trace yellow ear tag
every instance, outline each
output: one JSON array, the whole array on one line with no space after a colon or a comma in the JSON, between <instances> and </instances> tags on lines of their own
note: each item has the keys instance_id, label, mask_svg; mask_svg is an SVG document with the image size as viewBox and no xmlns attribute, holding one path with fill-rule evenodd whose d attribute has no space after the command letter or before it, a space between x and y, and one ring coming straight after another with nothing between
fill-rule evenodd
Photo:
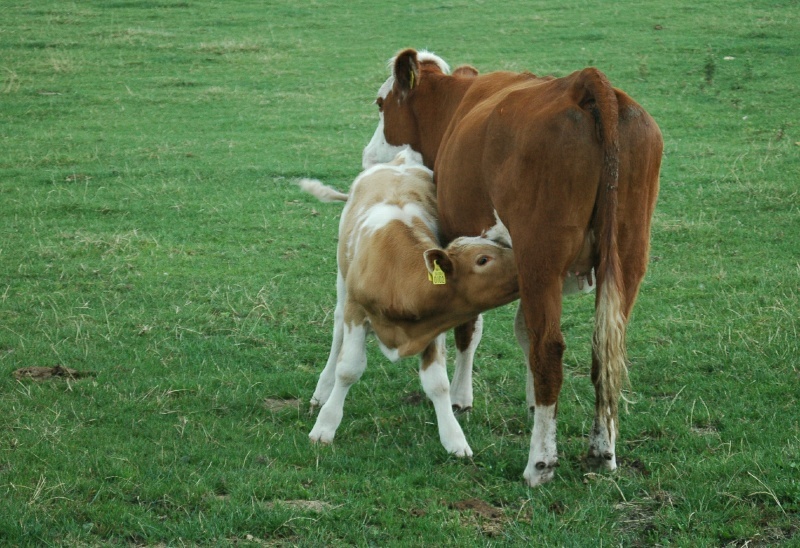
<instances>
[{"instance_id":1,"label":"yellow ear tag","mask_svg":"<svg viewBox=\"0 0 800 548\"><path fill-rule=\"evenodd\" d=\"M409 89L413 89L415 82L415 74L413 70L411 70L410 73L410 82Z\"/></svg>"},{"instance_id":2,"label":"yellow ear tag","mask_svg":"<svg viewBox=\"0 0 800 548\"><path fill-rule=\"evenodd\" d=\"M434 269L433 273L428 272L428 276L429 280L435 285L446 285L446 279L445 274L442 270L438 264L438 262L434 260Z\"/></svg>"}]
</instances>

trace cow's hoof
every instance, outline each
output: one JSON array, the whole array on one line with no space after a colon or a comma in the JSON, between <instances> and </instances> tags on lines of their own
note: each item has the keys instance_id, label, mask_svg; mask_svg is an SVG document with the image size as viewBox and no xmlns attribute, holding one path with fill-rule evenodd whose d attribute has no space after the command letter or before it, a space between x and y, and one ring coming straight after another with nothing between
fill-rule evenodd
<instances>
[{"instance_id":1,"label":"cow's hoof","mask_svg":"<svg viewBox=\"0 0 800 548\"><path fill-rule=\"evenodd\" d=\"M452 408L455 413L464 413L472 410L472 405L468 406L463 406L460 404L453 403L455 404L452 404Z\"/></svg>"},{"instance_id":2,"label":"cow's hoof","mask_svg":"<svg viewBox=\"0 0 800 548\"><path fill-rule=\"evenodd\" d=\"M590 450L589 454L587 455L586 462L587 465L590 470L596 472L610 472L616 470L617 467L615 455L608 451L602 452Z\"/></svg>"},{"instance_id":3,"label":"cow's hoof","mask_svg":"<svg viewBox=\"0 0 800 548\"><path fill-rule=\"evenodd\" d=\"M558 466L558 461L556 460L551 463L546 463L541 461L536 463L533 467L529 466L526 469L523 476L527 483L531 487L537 487L550 481L554 478L555 470Z\"/></svg>"}]
</instances>

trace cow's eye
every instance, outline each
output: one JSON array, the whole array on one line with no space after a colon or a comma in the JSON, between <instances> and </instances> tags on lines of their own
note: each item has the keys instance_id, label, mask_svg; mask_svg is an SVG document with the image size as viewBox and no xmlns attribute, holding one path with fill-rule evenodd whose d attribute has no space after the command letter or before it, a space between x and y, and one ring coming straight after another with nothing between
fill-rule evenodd
<instances>
[{"instance_id":1,"label":"cow's eye","mask_svg":"<svg viewBox=\"0 0 800 548\"><path fill-rule=\"evenodd\" d=\"M483 266L487 264L490 260L490 257L484 255L479 257L476 261L477 266Z\"/></svg>"},{"instance_id":2,"label":"cow's eye","mask_svg":"<svg viewBox=\"0 0 800 548\"><path fill-rule=\"evenodd\" d=\"M378 97L375 102L380 110L382 111L384 102L383 98L379 97Z\"/></svg>"}]
</instances>

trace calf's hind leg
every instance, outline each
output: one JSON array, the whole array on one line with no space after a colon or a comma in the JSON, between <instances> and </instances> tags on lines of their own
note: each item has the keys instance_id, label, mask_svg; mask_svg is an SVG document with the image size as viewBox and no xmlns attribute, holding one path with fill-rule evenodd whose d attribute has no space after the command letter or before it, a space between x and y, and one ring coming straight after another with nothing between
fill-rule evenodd
<instances>
[{"instance_id":1,"label":"calf's hind leg","mask_svg":"<svg viewBox=\"0 0 800 548\"><path fill-rule=\"evenodd\" d=\"M438 429L441 443L448 452L460 457L472 456L472 451L459 424L456 419L451 405L450 390L446 367L445 334L441 334L422 352L420 363L420 378L423 389L433 404L437 418Z\"/></svg>"},{"instance_id":2,"label":"calf's hind leg","mask_svg":"<svg viewBox=\"0 0 800 548\"><path fill-rule=\"evenodd\" d=\"M365 369L367 361L366 356L365 342L367 330L366 324L352 326L345 324L343 331L343 341L342 350L335 371L335 376L333 387L327 400L321 409L314 426L308 437L314 442L329 443L333 441L336 431L342 419L344 400L351 386L359 380Z\"/></svg>"},{"instance_id":3,"label":"calf's hind leg","mask_svg":"<svg viewBox=\"0 0 800 548\"><path fill-rule=\"evenodd\" d=\"M339 359L343 344L344 332L344 310L346 294L346 288L340 272L337 277L337 303L334 313L334 324L332 342L331 348L328 359L324 368L320 375L316 388L310 402L311 411L313 414L314 409L325 404L329 397L334 385L336 368Z\"/></svg>"}]
</instances>

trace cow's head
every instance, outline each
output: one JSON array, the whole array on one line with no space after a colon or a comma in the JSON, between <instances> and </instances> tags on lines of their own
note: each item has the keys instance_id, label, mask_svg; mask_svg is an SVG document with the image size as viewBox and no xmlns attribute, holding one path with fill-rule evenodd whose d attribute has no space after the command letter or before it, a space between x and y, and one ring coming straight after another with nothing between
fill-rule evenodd
<instances>
[{"instance_id":1,"label":"cow's head","mask_svg":"<svg viewBox=\"0 0 800 548\"><path fill-rule=\"evenodd\" d=\"M404 145L409 145L418 152L422 153L420 138L413 110L413 100L415 92L420 85L426 85L425 73L449 74L450 68L444 60L430 52L408 49L400 52L388 62L392 74L380 88L376 101L379 111L379 124L372 138L363 151L362 162L364 170L377 163L390 162Z\"/></svg>"}]
</instances>

